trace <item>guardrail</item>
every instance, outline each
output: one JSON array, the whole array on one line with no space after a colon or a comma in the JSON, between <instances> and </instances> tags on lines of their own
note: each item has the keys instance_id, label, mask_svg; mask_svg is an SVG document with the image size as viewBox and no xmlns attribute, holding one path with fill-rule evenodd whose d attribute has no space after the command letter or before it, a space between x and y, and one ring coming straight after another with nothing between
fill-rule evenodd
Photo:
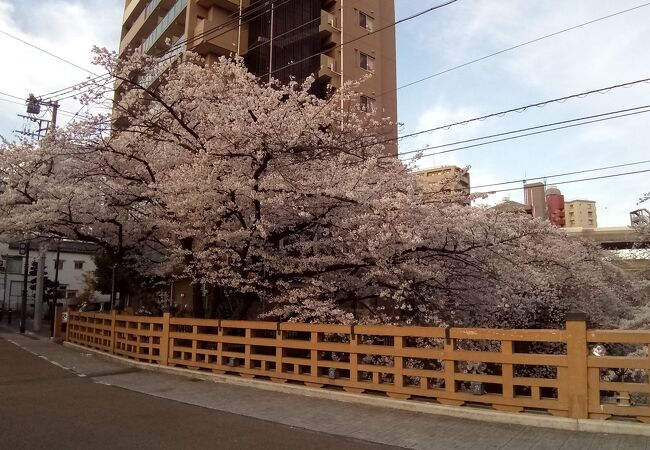
<instances>
[{"instance_id":1,"label":"guardrail","mask_svg":"<svg viewBox=\"0 0 650 450\"><path fill-rule=\"evenodd\" d=\"M128 316L115 314L71 312L68 321L67 338L70 342L111 354L149 363L240 375L244 377L262 377L277 382L301 382L310 387L335 386L354 393L373 392L400 399L417 398L434 399L444 405L482 404L503 411L543 410L553 415L576 418L606 419L615 416L633 417L643 422L650 422L649 385L648 381L650 332L587 330L584 318L577 317L567 320L565 330L516 330L308 324L175 318L166 313L163 317ZM636 351L636 356L606 356L607 347L612 351Z\"/></svg>"}]
</instances>

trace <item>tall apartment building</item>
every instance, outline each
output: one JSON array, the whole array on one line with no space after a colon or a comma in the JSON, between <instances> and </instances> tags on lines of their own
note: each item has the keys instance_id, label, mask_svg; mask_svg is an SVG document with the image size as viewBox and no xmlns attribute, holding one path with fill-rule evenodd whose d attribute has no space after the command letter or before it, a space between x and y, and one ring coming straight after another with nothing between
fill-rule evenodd
<instances>
[{"instance_id":1,"label":"tall apartment building","mask_svg":"<svg viewBox=\"0 0 650 450\"><path fill-rule=\"evenodd\" d=\"M395 22L394 0L126 0L119 51L121 55L130 49L138 49L149 54L159 54L169 49L168 44L178 44L164 65L145 80L145 84L154 84L159 76L183 50L191 50L204 56L209 64L220 56L237 54L243 57L250 71L262 79L271 76L283 82L289 81L292 77L300 81L311 75L315 75L314 94L321 96L327 95L327 85L337 89L345 82L370 76L359 88L359 102L369 111L397 122L395 33L392 27L374 34L368 33ZM396 125L387 130L388 137L397 137ZM397 154L397 148L395 143L387 151ZM368 35L349 44L344 43Z\"/></svg>"},{"instance_id":2,"label":"tall apartment building","mask_svg":"<svg viewBox=\"0 0 650 450\"><path fill-rule=\"evenodd\" d=\"M597 219L596 202L589 200L574 200L565 202L566 224L567 227L597 228Z\"/></svg>"}]
</instances>

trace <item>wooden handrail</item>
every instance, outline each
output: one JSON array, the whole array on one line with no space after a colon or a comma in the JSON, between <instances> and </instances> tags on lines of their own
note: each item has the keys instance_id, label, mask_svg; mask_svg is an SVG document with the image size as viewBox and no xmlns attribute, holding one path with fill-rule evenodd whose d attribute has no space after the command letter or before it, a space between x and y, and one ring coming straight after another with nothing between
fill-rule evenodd
<instances>
[{"instance_id":1,"label":"wooden handrail","mask_svg":"<svg viewBox=\"0 0 650 450\"><path fill-rule=\"evenodd\" d=\"M585 320L576 315L567 321L565 330L531 330L407 327L375 325L344 325L215 320L172 317L167 313L162 317L131 316L113 313L88 313L70 312L68 321L67 340L79 345L142 362L251 377L263 377L276 382L300 382L313 387L337 386L351 392L382 392L394 398L428 397L449 405L462 405L467 402L487 404L498 410L520 412L530 408L547 410L550 414L569 417L602 419L615 415L632 416L643 422L650 422L650 386L647 375L650 365L647 350L645 356L587 355L594 345L620 343L650 346L650 331L587 330ZM609 368L620 368L634 372L637 381L604 379L600 372ZM538 343L535 353L523 353L532 343Z\"/></svg>"}]
</instances>

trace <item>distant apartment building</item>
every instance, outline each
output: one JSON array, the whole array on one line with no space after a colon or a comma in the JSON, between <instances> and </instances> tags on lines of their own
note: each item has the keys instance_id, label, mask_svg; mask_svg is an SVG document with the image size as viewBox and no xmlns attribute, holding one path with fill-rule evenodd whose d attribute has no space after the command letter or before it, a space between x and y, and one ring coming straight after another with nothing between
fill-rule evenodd
<instances>
[{"instance_id":1,"label":"distant apartment building","mask_svg":"<svg viewBox=\"0 0 650 450\"><path fill-rule=\"evenodd\" d=\"M237 55L243 56L248 70L263 80L272 77L287 83L292 77L300 81L313 74L316 79L312 92L322 97L327 96L328 86L338 88L345 82L370 76L359 88L358 102L369 112L397 121L396 72L396 48L394 27L389 27L374 35L368 33L395 22L394 0L126 0L121 32L120 55L132 48L148 54L159 55L169 50L168 58L159 69L142 80L148 86L154 85L160 76L184 50L191 50L204 56L208 65L220 56ZM397 125L386 131L389 137L397 137ZM389 153L397 154L397 144L389 144Z\"/></svg>"},{"instance_id":2,"label":"distant apartment building","mask_svg":"<svg viewBox=\"0 0 650 450\"><path fill-rule=\"evenodd\" d=\"M567 227L584 228L598 228L596 202L589 200L574 200L565 202L566 224Z\"/></svg>"},{"instance_id":3,"label":"distant apartment building","mask_svg":"<svg viewBox=\"0 0 650 450\"><path fill-rule=\"evenodd\" d=\"M442 166L439 167L421 170L414 172L418 180L425 186L430 189L433 194L440 193L459 194L463 196L469 196L470 192L470 175L467 170L456 166Z\"/></svg>"}]
</instances>

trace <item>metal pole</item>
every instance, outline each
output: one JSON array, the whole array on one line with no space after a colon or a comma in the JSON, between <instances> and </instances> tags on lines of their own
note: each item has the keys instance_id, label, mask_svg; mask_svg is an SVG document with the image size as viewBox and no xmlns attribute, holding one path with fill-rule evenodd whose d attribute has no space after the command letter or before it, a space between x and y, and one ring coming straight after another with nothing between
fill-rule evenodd
<instances>
[{"instance_id":1,"label":"metal pole","mask_svg":"<svg viewBox=\"0 0 650 450\"><path fill-rule=\"evenodd\" d=\"M274 28L274 0L271 0L271 6L270 13L271 11L270 24L270 39L269 43L270 47L269 52L269 77L268 81L271 82L272 78L273 68L272 70L273 58L273 50Z\"/></svg>"},{"instance_id":2,"label":"metal pole","mask_svg":"<svg viewBox=\"0 0 650 450\"><path fill-rule=\"evenodd\" d=\"M51 103L52 109L52 113L51 130L49 131L54 131L56 127L57 117L57 116L59 105L58 101L53 101L55 102Z\"/></svg>"},{"instance_id":3,"label":"metal pole","mask_svg":"<svg viewBox=\"0 0 650 450\"><path fill-rule=\"evenodd\" d=\"M110 299L111 306L111 310L115 310L115 286L116 270L117 264L113 264L112 269L111 290L111 301Z\"/></svg>"},{"instance_id":4,"label":"metal pole","mask_svg":"<svg viewBox=\"0 0 650 450\"><path fill-rule=\"evenodd\" d=\"M239 16L238 27L237 48L237 56L240 56L241 50L241 45L242 23L242 14L243 0L240 0L239 5Z\"/></svg>"},{"instance_id":5,"label":"metal pole","mask_svg":"<svg viewBox=\"0 0 650 450\"><path fill-rule=\"evenodd\" d=\"M345 82L344 77L344 51L343 46L340 46L340 60L341 86L343 86ZM340 27L341 37L341 42L344 42L344 0L341 0L340 19L341 20ZM344 96L342 96L340 102L341 112L343 115L344 107Z\"/></svg>"},{"instance_id":6,"label":"metal pole","mask_svg":"<svg viewBox=\"0 0 650 450\"><path fill-rule=\"evenodd\" d=\"M35 333L41 331L44 292L45 284L44 273L45 275L45 262L48 243L41 243L39 250L39 257L37 270L36 291L35 296L33 329Z\"/></svg>"},{"instance_id":7,"label":"metal pole","mask_svg":"<svg viewBox=\"0 0 650 450\"><path fill-rule=\"evenodd\" d=\"M4 277L3 288L2 309L4 310L6 306L6 295L7 291L8 273L8 267L9 255L2 255L5 259L5 266Z\"/></svg>"},{"instance_id":8,"label":"metal pole","mask_svg":"<svg viewBox=\"0 0 650 450\"><path fill-rule=\"evenodd\" d=\"M26 321L27 297L27 288L28 281L29 261L30 243L28 240L27 243L25 253L23 280L23 285L21 307L20 329L20 333L23 334L25 333Z\"/></svg>"},{"instance_id":9,"label":"metal pole","mask_svg":"<svg viewBox=\"0 0 650 450\"><path fill-rule=\"evenodd\" d=\"M58 276L59 272L60 250L60 246L61 240L59 239L57 243L57 250L55 262L55 267L54 290L54 297L51 301L50 314L50 336L52 337L54 336L55 318L55 314L58 296Z\"/></svg>"}]
</instances>

